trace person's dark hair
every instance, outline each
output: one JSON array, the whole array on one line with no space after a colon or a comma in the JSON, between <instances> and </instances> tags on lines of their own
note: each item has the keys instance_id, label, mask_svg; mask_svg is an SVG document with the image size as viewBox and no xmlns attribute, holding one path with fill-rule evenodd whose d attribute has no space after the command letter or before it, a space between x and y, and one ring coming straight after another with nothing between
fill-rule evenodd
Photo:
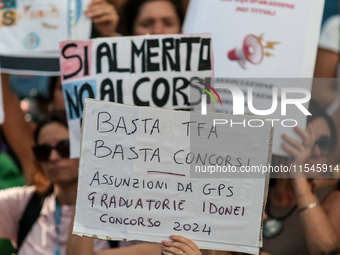
<instances>
[{"instance_id":1,"label":"person's dark hair","mask_svg":"<svg viewBox=\"0 0 340 255\"><path fill-rule=\"evenodd\" d=\"M332 251L328 253L326 254L328 255L340 255L340 249L337 249Z\"/></svg>"},{"instance_id":2,"label":"person's dark hair","mask_svg":"<svg viewBox=\"0 0 340 255\"><path fill-rule=\"evenodd\" d=\"M51 103L53 101L54 93L54 91L56 87L58 78L60 77L58 76L52 76L51 78L50 76L49 85L49 92L48 99Z\"/></svg>"},{"instance_id":3,"label":"person's dark hair","mask_svg":"<svg viewBox=\"0 0 340 255\"><path fill-rule=\"evenodd\" d=\"M117 31L120 33L125 36L129 36L133 35L133 25L136 19L143 4L147 2L154 1L160 1L158 0L127 0L122 7L120 13L120 22L119 22ZM180 25L182 26L184 19L184 13L181 0L166 0L169 2L173 5L180 21Z\"/></svg>"},{"instance_id":4,"label":"person's dark hair","mask_svg":"<svg viewBox=\"0 0 340 255\"><path fill-rule=\"evenodd\" d=\"M36 188L36 191L40 194L46 196L52 193L53 191L53 186L50 181L46 179L43 173L41 168L40 163L35 160L34 165L33 172L32 170L33 183ZM67 124L66 113L63 111L55 111L40 121L38 123L34 133L34 140L37 145L38 137L43 127L49 124L54 123L58 123L63 125L67 128Z\"/></svg>"},{"instance_id":5,"label":"person's dark hair","mask_svg":"<svg viewBox=\"0 0 340 255\"><path fill-rule=\"evenodd\" d=\"M49 82L49 88L48 103L49 101L48 109L48 113L55 111L54 108L54 99L56 88L58 84L60 77L61 76L51 76Z\"/></svg>"},{"instance_id":6,"label":"person's dark hair","mask_svg":"<svg viewBox=\"0 0 340 255\"><path fill-rule=\"evenodd\" d=\"M309 123L316 119L321 117L322 118L326 121L330 130L331 136L332 145L331 149L333 150L335 148L337 140L337 133L335 125L333 120L317 102L313 100L311 100L309 106L309 110L312 115L309 115L307 118L307 123Z\"/></svg>"},{"instance_id":7,"label":"person's dark hair","mask_svg":"<svg viewBox=\"0 0 340 255\"><path fill-rule=\"evenodd\" d=\"M56 122L61 124L68 128L66 115L65 111L54 111L49 115L47 116L39 122L38 122L34 133L34 137L35 143L37 143L38 137L41 130L45 125Z\"/></svg>"}]
</instances>

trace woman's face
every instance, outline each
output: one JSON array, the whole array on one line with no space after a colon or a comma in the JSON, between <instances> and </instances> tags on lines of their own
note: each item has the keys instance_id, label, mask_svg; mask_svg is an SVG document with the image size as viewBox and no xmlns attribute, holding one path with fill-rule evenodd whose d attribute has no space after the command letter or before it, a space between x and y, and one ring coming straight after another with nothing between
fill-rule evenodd
<instances>
[{"instance_id":1,"label":"woman's face","mask_svg":"<svg viewBox=\"0 0 340 255\"><path fill-rule=\"evenodd\" d=\"M181 31L181 27L179 18L176 12L175 8L171 2L164 0L158 1L149 1L143 4L140 9L139 13L134 22L133 27L133 35L158 34L179 34Z\"/></svg>"},{"instance_id":2,"label":"woman's face","mask_svg":"<svg viewBox=\"0 0 340 255\"><path fill-rule=\"evenodd\" d=\"M331 138L331 132L327 123L325 119L320 117L312 121L309 125L312 124L315 131L315 139L316 143L314 145L311 156L307 163L316 167L316 164L327 164L327 163L329 156L329 150L327 150L327 146L321 146L317 143L321 143L321 142L328 139L330 140Z\"/></svg>"},{"instance_id":3,"label":"woman's face","mask_svg":"<svg viewBox=\"0 0 340 255\"><path fill-rule=\"evenodd\" d=\"M52 184L57 184L61 186L66 185L73 184L77 182L78 176L78 165L79 159L62 158L56 149L52 149L48 160L46 161L40 162L43 172L46 178L52 182ZM63 125L57 122L53 122L44 126L41 130L38 136L38 145L46 144L53 147L57 145L61 141L69 139L69 133L67 128Z\"/></svg>"}]
</instances>

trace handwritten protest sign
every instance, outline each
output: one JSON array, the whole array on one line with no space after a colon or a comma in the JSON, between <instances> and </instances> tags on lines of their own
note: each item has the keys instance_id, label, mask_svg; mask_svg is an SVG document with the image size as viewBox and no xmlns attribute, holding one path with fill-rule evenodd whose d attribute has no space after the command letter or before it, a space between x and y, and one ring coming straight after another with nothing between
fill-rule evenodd
<instances>
[{"instance_id":1,"label":"handwritten protest sign","mask_svg":"<svg viewBox=\"0 0 340 255\"><path fill-rule=\"evenodd\" d=\"M0 52L3 72L41 74L50 74L54 75L59 73L59 67L55 63L58 59L59 42L72 39L89 39L91 30L91 21L84 12L90 0L41 0L37 1L25 0L6 0L1 2L5 5L0 11L0 32L1 36L0 43ZM38 58L42 61L33 61Z\"/></svg>"},{"instance_id":2,"label":"handwritten protest sign","mask_svg":"<svg viewBox=\"0 0 340 255\"><path fill-rule=\"evenodd\" d=\"M192 109L200 106L201 89L194 87L194 83L199 81L209 84L212 76L211 45L210 35L202 34L195 35L168 35L102 38L84 41L66 41L61 43L60 50L60 61L62 82L71 141L71 157L78 157L80 140L81 135L80 130L83 106L83 102L85 97L133 105L161 107L171 109Z\"/></svg>"},{"instance_id":3,"label":"handwritten protest sign","mask_svg":"<svg viewBox=\"0 0 340 255\"><path fill-rule=\"evenodd\" d=\"M168 238L170 234L179 234L192 238L201 248L228 250L253 253L258 253L260 242L260 230L264 198L266 193L266 178L250 178L247 172L236 178L226 169L230 167L235 168L235 173L254 166L268 166L271 156L271 126L266 124L261 128L251 131L247 128L232 128L222 125L213 125L214 119L222 119L225 115L214 114L203 116L198 113L168 110L156 108L131 106L108 102L86 99L84 113L76 212L73 232L80 235L95 236L103 239L116 238L134 239L157 242ZM240 121L240 117L235 117L234 121Z\"/></svg>"},{"instance_id":4,"label":"handwritten protest sign","mask_svg":"<svg viewBox=\"0 0 340 255\"><path fill-rule=\"evenodd\" d=\"M184 27L184 33L212 33L214 51L215 77L230 80L221 82L220 85L227 84L238 85L243 91L252 88L254 94L263 94L263 88L255 85L260 83L267 84L271 87L277 87L280 93L281 88L290 87L296 87L311 90L312 80L314 69L324 1L314 0L304 0L300 1L282 0L277 1L271 0L213 0L209 1L201 0L191 0L189 6ZM273 153L279 155L288 155L280 146L282 141L281 136L284 133L289 136L299 139L292 128L284 128L278 123L274 123L274 131ZM268 115L268 117L275 119L293 119L297 121L300 128L304 129L306 124L306 116L295 107L293 111L289 111L286 116ZM267 109L268 103L272 98L273 90L267 86L266 96L258 102L258 109ZM231 103L218 107L220 112L225 109L224 113L230 112ZM289 82L288 78L296 78L293 85L284 82ZM229 95L223 95L225 90L219 90L220 95L230 99Z\"/></svg>"}]
</instances>

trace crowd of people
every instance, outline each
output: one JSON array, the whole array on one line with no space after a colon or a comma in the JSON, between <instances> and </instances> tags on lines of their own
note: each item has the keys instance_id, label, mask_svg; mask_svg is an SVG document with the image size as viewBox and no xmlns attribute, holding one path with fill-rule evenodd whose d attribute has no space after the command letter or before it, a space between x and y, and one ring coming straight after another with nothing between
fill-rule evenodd
<instances>
[{"instance_id":1,"label":"crowd of people","mask_svg":"<svg viewBox=\"0 0 340 255\"><path fill-rule=\"evenodd\" d=\"M5 121L1 128L2 136L1 149L6 148L6 160L0 158L0 181L0 205L0 238L10 239L18 255L32 254L81 255L112 255L116 254L165 255L205 255L240 254L232 252L205 250L200 250L194 242L184 236L170 235L171 241L164 240L162 244L143 242L111 242L72 235L72 230L77 188L79 159L69 159L69 134L60 77L51 77L49 84L48 106L44 111L44 115L37 123L27 122L19 100L11 88L9 74L1 74ZM311 175L287 178L271 179L267 205L264 212L263 234L264 240L260 255L293 254L340 254L340 194L338 180L333 175L326 179ZM327 21L322 31L315 69L315 77L322 79L314 81L309 109L312 114L307 120L308 124L306 130L294 128L301 140L294 139L284 135L282 146L291 157L272 156L272 164L283 165L293 164L297 165L338 164L340 159L340 95L337 89L338 84L333 82L338 75L338 69L340 46L340 16L336 16ZM178 0L92 0L85 12L92 21L92 37L103 37L157 34L179 34L184 20L184 14L188 1ZM0 242L0 254L12 254L8 242ZM24 186L9 189L10 186Z\"/></svg>"}]
</instances>

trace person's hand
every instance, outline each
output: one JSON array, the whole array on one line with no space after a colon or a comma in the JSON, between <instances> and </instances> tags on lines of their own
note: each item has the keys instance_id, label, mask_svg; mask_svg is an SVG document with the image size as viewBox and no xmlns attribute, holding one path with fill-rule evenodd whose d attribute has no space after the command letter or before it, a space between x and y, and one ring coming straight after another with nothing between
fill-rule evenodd
<instances>
[{"instance_id":1,"label":"person's hand","mask_svg":"<svg viewBox=\"0 0 340 255\"><path fill-rule=\"evenodd\" d=\"M297 127L293 128L299 135L302 139L302 142L292 138L285 135L281 137L287 142L282 144L283 149L290 153L292 157L293 164L300 165L305 164L305 163L311 155L315 141L315 130L312 124L310 123L307 127L306 131L303 130Z\"/></svg>"},{"instance_id":2,"label":"person's hand","mask_svg":"<svg viewBox=\"0 0 340 255\"><path fill-rule=\"evenodd\" d=\"M170 236L173 241L174 242L170 241L163 240L162 251L164 255L201 255L201 253L199 249L195 243L191 240L185 237L178 235L172 235Z\"/></svg>"},{"instance_id":3,"label":"person's hand","mask_svg":"<svg viewBox=\"0 0 340 255\"><path fill-rule=\"evenodd\" d=\"M93 22L94 26L94 27L99 33L102 37L110 37L115 36L117 35L116 30L118 24L119 18L119 16L114 6L106 1L107 0L94 0L89 3L88 9L85 12L89 18L91 18Z\"/></svg>"}]
</instances>

